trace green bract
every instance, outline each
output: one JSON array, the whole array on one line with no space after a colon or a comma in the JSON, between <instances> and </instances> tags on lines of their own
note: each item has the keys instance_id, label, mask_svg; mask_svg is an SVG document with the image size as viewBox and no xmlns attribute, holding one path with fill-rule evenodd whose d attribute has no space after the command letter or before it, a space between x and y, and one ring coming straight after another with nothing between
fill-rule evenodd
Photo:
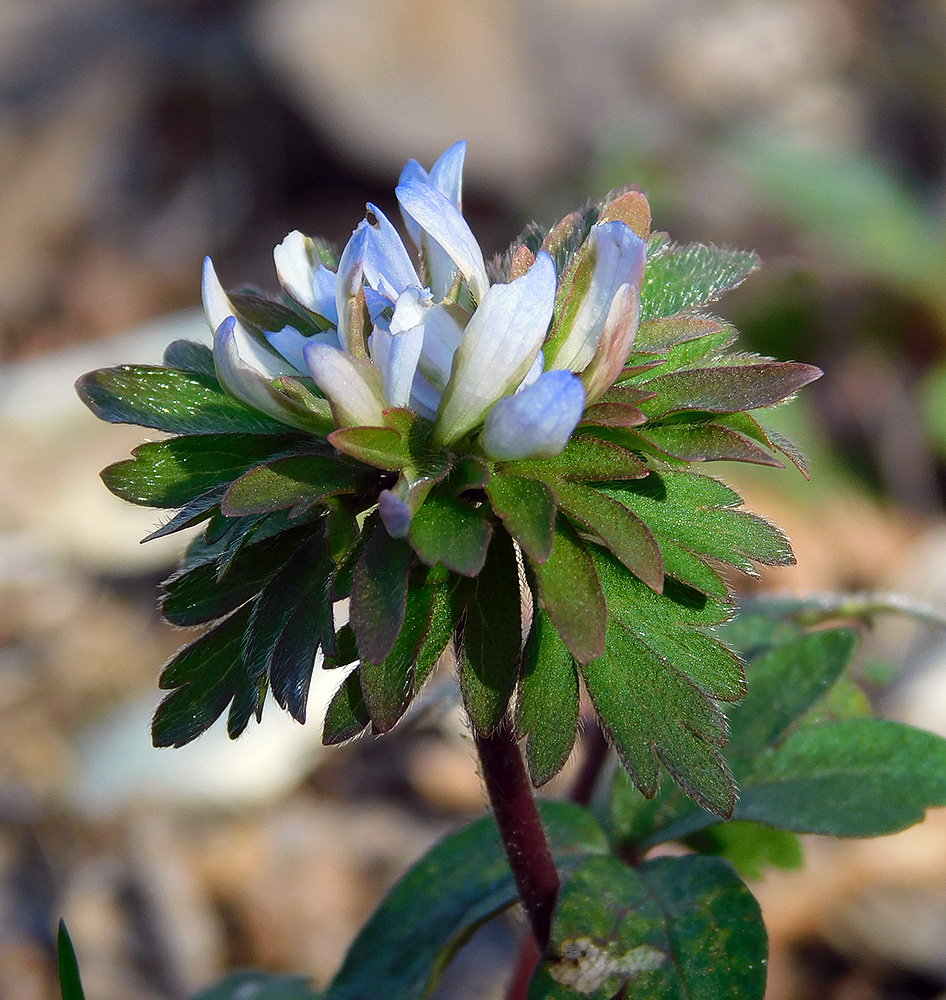
<instances>
[{"instance_id":1,"label":"green bract","mask_svg":"<svg viewBox=\"0 0 946 1000\"><path fill-rule=\"evenodd\" d=\"M79 380L78 393L97 416L169 432L103 472L107 487L126 501L176 511L155 536L203 524L176 574L166 581L162 609L169 622L209 627L165 666L159 685L170 692L153 719L154 744L180 746L204 732L224 711L232 738L262 713L266 692L302 722L312 669L349 667L326 714L324 742L339 743L367 730L384 733L398 722L445 650L453 649L467 715L481 737L514 713L534 783L543 784L561 768L574 742L582 684L634 784L648 797L659 789L661 762L691 798L721 816L733 813L736 792L722 753L728 726L719 704L739 701L745 690L742 661L709 632L731 616L730 593L720 568L792 563L791 546L775 526L741 508L740 496L694 464L724 459L779 466L784 455L805 471L795 450L757 418L820 374L816 368L731 352L735 330L708 313L709 303L756 268L754 254L677 244L649 231L649 210L642 194L631 190L567 217L546 234L532 226L488 274L445 182L414 173L397 189L421 254L416 272L388 222L373 208L339 260L314 241L295 233L276 249L283 295L224 294L208 264L204 299L216 333L214 352L196 344L172 343L161 367L129 366L93 372ZM828 751L789 741L743 799L746 818L770 815L765 782L791 775L802 755ZM540 335L530 347L515 324L517 302ZM634 278L633 252L647 243L643 279ZM516 341L513 360L503 359L505 328ZM335 604L348 598L351 618L342 625Z\"/></svg>"}]
</instances>

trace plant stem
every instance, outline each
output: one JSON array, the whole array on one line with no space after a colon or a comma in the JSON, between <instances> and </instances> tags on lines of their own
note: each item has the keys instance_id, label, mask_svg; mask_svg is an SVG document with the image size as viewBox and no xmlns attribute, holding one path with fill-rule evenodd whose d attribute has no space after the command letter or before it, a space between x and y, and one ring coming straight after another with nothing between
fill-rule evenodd
<instances>
[{"instance_id":1,"label":"plant stem","mask_svg":"<svg viewBox=\"0 0 946 1000\"><path fill-rule=\"evenodd\" d=\"M540 951L544 952L548 946L552 914L560 886L560 881L548 844L517 743L508 727L502 726L486 737L476 736L476 742L483 776L490 802L519 893Z\"/></svg>"}]
</instances>

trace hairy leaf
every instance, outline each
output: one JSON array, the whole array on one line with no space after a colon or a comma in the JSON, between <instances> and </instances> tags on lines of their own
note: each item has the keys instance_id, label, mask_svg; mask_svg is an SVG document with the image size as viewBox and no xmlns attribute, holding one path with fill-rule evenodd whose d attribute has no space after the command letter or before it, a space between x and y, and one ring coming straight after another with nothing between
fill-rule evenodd
<instances>
[{"instance_id":1,"label":"hairy leaf","mask_svg":"<svg viewBox=\"0 0 946 1000\"><path fill-rule=\"evenodd\" d=\"M157 708L152 724L152 740L156 747L182 746L190 742L210 727L235 698L251 700L257 697L257 683L248 673L243 656L243 643L252 605L245 605L174 655L163 669L159 682L160 688L172 691Z\"/></svg>"},{"instance_id":2,"label":"hairy leaf","mask_svg":"<svg viewBox=\"0 0 946 1000\"><path fill-rule=\"evenodd\" d=\"M610 1000L623 988L640 1000L762 1000L766 979L767 938L757 902L729 866L718 858L694 857L654 859L633 869L614 857L591 857L582 862L564 880L553 920L550 953L534 975L528 991L529 1000L568 1000L578 994L591 1000Z\"/></svg>"},{"instance_id":3,"label":"hairy leaf","mask_svg":"<svg viewBox=\"0 0 946 1000\"><path fill-rule=\"evenodd\" d=\"M659 236L651 238L641 292L641 319L646 320L671 316L683 310L708 303L739 283L759 265L755 254L741 251L732 251L696 244L679 246L662 242Z\"/></svg>"},{"instance_id":4,"label":"hairy leaf","mask_svg":"<svg viewBox=\"0 0 946 1000\"><path fill-rule=\"evenodd\" d=\"M536 787L543 785L558 773L564 765L573 747L578 723L579 699L578 677L573 657L558 635L547 613L540 609L536 613L524 658L517 711L517 733L526 737L526 756L531 778Z\"/></svg>"},{"instance_id":5,"label":"hairy leaf","mask_svg":"<svg viewBox=\"0 0 946 1000\"><path fill-rule=\"evenodd\" d=\"M492 540L483 570L472 584L472 596L467 606L462 652L459 665L459 678L465 706L474 729L481 736L489 736L503 717L518 676L520 643L522 631L517 561L512 541L507 534L500 532Z\"/></svg>"},{"instance_id":6,"label":"hairy leaf","mask_svg":"<svg viewBox=\"0 0 946 1000\"><path fill-rule=\"evenodd\" d=\"M278 434L287 432L287 426L250 408L225 392L212 375L196 371L180 371L164 367L129 365L89 372L76 382L77 392L85 404L100 418L109 422L136 424L175 434Z\"/></svg>"},{"instance_id":7,"label":"hairy leaf","mask_svg":"<svg viewBox=\"0 0 946 1000\"><path fill-rule=\"evenodd\" d=\"M271 460L249 471L234 482L223 500L222 511L228 516L251 515L283 509L302 510L330 496L356 492L368 488L377 481L377 473L368 467L357 463L343 461L333 456L317 454L306 454Z\"/></svg>"},{"instance_id":8,"label":"hairy leaf","mask_svg":"<svg viewBox=\"0 0 946 1000\"><path fill-rule=\"evenodd\" d=\"M539 603L548 613L560 637L575 658L584 663L601 654L605 643L605 602L592 560L585 545L564 517L558 516L552 550L547 560L540 564L529 561L537 583Z\"/></svg>"},{"instance_id":9,"label":"hairy leaf","mask_svg":"<svg viewBox=\"0 0 946 1000\"><path fill-rule=\"evenodd\" d=\"M357 736L371 724L371 718L365 705L358 670L356 669L347 675L332 699L327 710L324 724L322 741L327 746L343 743Z\"/></svg>"},{"instance_id":10,"label":"hairy leaf","mask_svg":"<svg viewBox=\"0 0 946 1000\"><path fill-rule=\"evenodd\" d=\"M134 449L131 458L107 467L100 475L107 488L121 498L140 505L169 508L182 507L209 491L234 480L251 467L274 456L296 450L305 441L298 435L272 435L222 434L196 434L143 444Z\"/></svg>"},{"instance_id":11,"label":"hairy leaf","mask_svg":"<svg viewBox=\"0 0 946 1000\"><path fill-rule=\"evenodd\" d=\"M514 475L495 474L491 477L486 487L492 508L502 521L506 529L533 561L540 563L547 559L552 547L555 512L554 496L546 485L536 480Z\"/></svg>"},{"instance_id":12,"label":"hairy leaf","mask_svg":"<svg viewBox=\"0 0 946 1000\"><path fill-rule=\"evenodd\" d=\"M391 538L383 526L375 522L355 569L350 608L351 620L361 656L372 663L381 663L390 653L404 621L409 574L412 560L410 546L402 539Z\"/></svg>"},{"instance_id":13,"label":"hairy leaf","mask_svg":"<svg viewBox=\"0 0 946 1000\"><path fill-rule=\"evenodd\" d=\"M474 577L481 571L486 560L492 529L485 512L462 499L441 493L430 495L412 519L408 537L411 545L421 560L429 566L440 564L449 570L463 576Z\"/></svg>"}]
</instances>

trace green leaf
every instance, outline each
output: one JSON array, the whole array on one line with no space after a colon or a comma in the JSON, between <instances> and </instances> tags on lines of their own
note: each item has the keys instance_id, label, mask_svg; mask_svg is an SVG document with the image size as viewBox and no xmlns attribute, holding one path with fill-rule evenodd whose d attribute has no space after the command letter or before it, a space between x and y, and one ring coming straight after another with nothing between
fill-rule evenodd
<instances>
[{"instance_id":1,"label":"green leaf","mask_svg":"<svg viewBox=\"0 0 946 1000\"><path fill-rule=\"evenodd\" d=\"M60 919L58 927L57 949L58 971L62 1000L86 1000L82 985L75 952L64 921Z\"/></svg>"},{"instance_id":2,"label":"green leaf","mask_svg":"<svg viewBox=\"0 0 946 1000\"><path fill-rule=\"evenodd\" d=\"M142 543L166 536L196 525L210 518L219 508L219 504L228 487L228 483L221 483L187 503L180 511L163 524L142 539Z\"/></svg>"},{"instance_id":3,"label":"green leaf","mask_svg":"<svg viewBox=\"0 0 946 1000\"><path fill-rule=\"evenodd\" d=\"M548 487L536 480L513 475L496 474L491 477L486 487L492 508L502 521L506 529L533 561L540 563L547 559L552 547L555 515L555 500Z\"/></svg>"},{"instance_id":4,"label":"green leaf","mask_svg":"<svg viewBox=\"0 0 946 1000\"><path fill-rule=\"evenodd\" d=\"M604 654L581 669L598 717L637 787L649 798L658 791L660 760L689 796L716 815L730 816L735 802L735 788L719 749L726 740L726 722L712 699L736 700L745 692L741 663L733 653L697 629L714 625L726 617L728 609L719 602L669 581L662 595L657 595L602 550L593 550L594 563L608 606L607 641Z\"/></svg>"},{"instance_id":5,"label":"green leaf","mask_svg":"<svg viewBox=\"0 0 946 1000\"><path fill-rule=\"evenodd\" d=\"M491 543L483 570L472 584L472 596L468 603L464 630L462 655L459 661L459 678L465 706L474 729L481 736L488 736L504 717L510 696L517 680L522 629L518 566L512 540L506 533L496 533Z\"/></svg>"},{"instance_id":6,"label":"green leaf","mask_svg":"<svg viewBox=\"0 0 946 1000\"><path fill-rule=\"evenodd\" d=\"M778 468L785 467L782 462L746 436L720 423L700 419L692 422L650 423L636 430L637 436L663 456L687 462L736 461Z\"/></svg>"},{"instance_id":7,"label":"green leaf","mask_svg":"<svg viewBox=\"0 0 946 1000\"><path fill-rule=\"evenodd\" d=\"M330 593L335 566L328 552L323 534L310 535L300 546L298 539L260 593L254 605L246 636L245 657L249 674L255 678L268 677L275 701L301 723L305 721L307 697L316 654L320 647L329 656L336 650Z\"/></svg>"},{"instance_id":8,"label":"green leaf","mask_svg":"<svg viewBox=\"0 0 946 1000\"><path fill-rule=\"evenodd\" d=\"M328 435L328 440L336 449L352 458L371 466L390 471L399 471L412 463L412 459L406 439L396 430L385 427L359 427L341 428Z\"/></svg>"},{"instance_id":9,"label":"green leaf","mask_svg":"<svg viewBox=\"0 0 946 1000\"><path fill-rule=\"evenodd\" d=\"M308 977L255 971L245 971L231 974L216 984L192 996L189 1000L321 1000L323 994L314 991L311 986L311 981Z\"/></svg>"},{"instance_id":10,"label":"green leaf","mask_svg":"<svg viewBox=\"0 0 946 1000\"><path fill-rule=\"evenodd\" d=\"M773 751L760 757L742 780L742 794L735 816L794 831L846 837L871 837L896 832L921 821L927 808L946 806L946 740L934 734L888 720L853 718L798 728Z\"/></svg>"},{"instance_id":11,"label":"green leaf","mask_svg":"<svg viewBox=\"0 0 946 1000\"><path fill-rule=\"evenodd\" d=\"M428 996L447 961L481 923L512 904L517 898L515 884L492 816L486 816L449 835L413 866L385 898L354 941L326 995L327 1000L420 1000ZM587 811L570 803L543 802L538 805L559 872L566 872L579 860L589 855L604 855L608 850L606 837Z\"/></svg>"},{"instance_id":12,"label":"green leaf","mask_svg":"<svg viewBox=\"0 0 946 1000\"><path fill-rule=\"evenodd\" d=\"M169 368L146 366L122 366L90 372L80 377L75 386L80 398L98 417L108 422L137 424L174 434L280 434L288 431L286 425L252 409L226 393L212 375L195 371L180 371Z\"/></svg>"},{"instance_id":13,"label":"green leaf","mask_svg":"<svg viewBox=\"0 0 946 1000\"><path fill-rule=\"evenodd\" d=\"M435 605L436 589L432 584L408 588L403 624L389 653L382 661L376 664L366 659L360 663L359 672L364 702L376 731L382 733L391 729L401 717L408 706L414 692L414 665L430 629Z\"/></svg>"},{"instance_id":14,"label":"green leaf","mask_svg":"<svg viewBox=\"0 0 946 1000\"><path fill-rule=\"evenodd\" d=\"M532 782L538 788L560 772L572 750L578 724L579 704L578 677L573 657L558 635L547 613L538 609L525 652L517 709L517 733L526 737L526 757Z\"/></svg>"},{"instance_id":15,"label":"green leaf","mask_svg":"<svg viewBox=\"0 0 946 1000\"><path fill-rule=\"evenodd\" d=\"M736 492L712 477L684 471L651 472L646 478L602 490L626 506L650 528L660 548L666 573L683 583L716 597L726 597L726 586L708 560L725 563L751 575L755 574L753 563L783 565L795 563L788 540L779 530L761 518L739 508L743 501Z\"/></svg>"},{"instance_id":16,"label":"green leaf","mask_svg":"<svg viewBox=\"0 0 946 1000\"><path fill-rule=\"evenodd\" d=\"M774 867L786 870L796 870L803 867L804 857L801 842L796 834L756 823L741 821L732 821L724 823L717 823L686 838L685 843L697 853L721 857L733 865L740 877L748 879L761 879L767 867Z\"/></svg>"},{"instance_id":17,"label":"green leaf","mask_svg":"<svg viewBox=\"0 0 946 1000\"><path fill-rule=\"evenodd\" d=\"M403 539L392 538L383 526L375 522L355 569L350 607L351 620L361 657L373 663L382 663L392 650L405 618L406 598L412 559L411 549Z\"/></svg>"},{"instance_id":18,"label":"green leaf","mask_svg":"<svg viewBox=\"0 0 946 1000\"><path fill-rule=\"evenodd\" d=\"M560 637L575 658L581 662L587 662L600 655L604 648L606 611L605 602L592 559L585 545L565 518L560 516L556 520L555 535L551 553L544 563L529 562L537 584L539 604L547 611Z\"/></svg>"},{"instance_id":19,"label":"green leaf","mask_svg":"<svg viewBox=\"0 0 946 1000\"><path fill-rule=\"evenodd\" d=\"M579 483L560 482L555 488L555 497L561 509L591 531L626 567L651 588L659 592L663 589L664 570L660 549L648 526L621 502L603 492Z\"/></svg>"},{"instance_id":20,"label":"green leaf","mask_svg":"<svg viewBox=\"0 0 946 1000\"><path fill-rule=\"evenodd\" d=\"M748 252L723 250L715 247L695 244L680 246L665 243L660 245L657 238L652 237L648 253L641 293L641 320L646 320L671 316L683 310L708 303L739 283L760 265L757 256Z\"/></svg>"},{"instance_id":21,"label":"green leaf","mask_svg":"<svg viewBox=\"0 0 946 1000\"><path fill-rule=\"evenodd\" d=\"M640 323L633 345L634 352L650 352L657 353L674 345L722 332L725 328L723 323L711 316L693 315L684 314L658 319L647 320Z\"/></svg>"},{"instance_id":22,"label":"green leaf","mask_svg":"<svg viewBox=\"0 0 946 1000\"><path fill-rule=\"evenodd\" d=\"M533 977L528 994L529 1000L566 1000L578 994L591 1000L610 1000L622 989L643 1000L763 1000L766 978L767 938L757 902L729 866L718 858L694 857L656 859L633 869L614 857L591 857L582 862L564 879L553 921L550 953Z\"/></svg>"},{"instance_id":23,"label":"green leaf","mask_svg":"<svg viewBox=\"0 0 946 1000\"><path fill-rule=\"evenodd\" d=\"M650 419L681 411L701 411L717 413L731 413L774 405L821 376L822 372L811 365L783 362L741 365L719 365L707 368L687 369L657 376L647 381L647 387L656 397L641 402L639 406Z\"/></svg>"},{"instance_id":24,"label":"green leaf","mask_svg":"<svg viewBox=\"0 0 946 1000\"><path fill-rule=\"evenodd\" d=\"M430 566L440 564L450 571L466 577L475 577L483 569L492 532L492 527L484 510L473 506L465 500L442 493L432 493L412 518L408 539L421 561Z\"/></svg>"},{"instance_id":25,"label":"green leaf","mask_svg":"<svg viewBox=\"0 0 946 1000\"><path fill-rule=\"evenodd\" d=\"M304 526L300 528L256 541L251 535L248 544L240 544L221 576L220 560L204 561L176 573L162 584L161 612L167 621L180 626L194 626L222 617L258 593L266 580L286 562L304 539L309 537L312 528ZM226 557L225 548L220 559Z\"/></svg>"},{"instance_id":26,"label":"green leaf","mask_svg":"<svg viewBox=\"0 0 946 1000\"><path fill-rule=\"evenodd\" d=\"M634 479L647 475L647 468L636 455L617 444L590 436L573 436L558 457L538 461L520 461L504 463L500 471L553 483L561 478L583 481L611 482L615 480Z\"/></svg>"},{"instance_id":27,"label":"green leaf","mask_svg":"<svg viewBox=\"0 0 946 1000\"><path fill-rule=\"evenodd\" d=\"M195 374L203 375L216 381L216 373L212 349L204 344L186 340L179 339L168 345L164 352L162 363L165 367Z\"/></svg>"},{"instance_id":28,"label":"green leaf","mask_svg":"<svg viewBox=\"0 0 946 1000\"><path fill-rule=\"evenodd\" d=\"M367 467L332 456L317 454L308 454L275 459L252 469L235 481L224 498L221 509L228 516L252 515L283 509L302 510L328 497L367 489L377 481L377 474Z\"/></svg>"},{"instance_id":29,"label":"green leaf","mask_svg":"<svg viewBox=\"0 0 946 1000\"><path fill-rule=\"evenodd\" d=\"M296 450L305 443L299 435L272 435L222 434L196 434L143 444L132 451L132 458L109 466L100 474L107 488L121 498L139 505L170 508L183 507L209 491L235 479L251 467L274 456Z\"/></svg>"},{"instance_id":30,"label":"green leaf","mask_svg":"<svg viewBox=\"0 0 946 1000\"><path fill-rule=\"evenodd\" d=\"M246 605L176 653L163 669L159 682L160 688L173 691L158 706L152 724L152 739L155 747L182 746L190 742L210 727L235 698L251 700L257 696L257 682L249 676L243 657L243 646L251 605Z\"/></svg>"},{"instance_id":31,"label":"green leaf","mask_svg":"<svg viewBox=\"0 0 946 1000\"><path fill-rule=\"evenodd\" d=\"M801 634L796 638L781 642L752 660L748 673L748 692L742 702L732 708L730 715L732 733L728 746L729 761L749 759L780 741L786 734L790 726L816 704L837 682L852 658L857 642L855 634L847 630L833 629Z\"/></svg>"},{"instance_id":32,"label":"green leaf","mask_svg":"<svg viewBox=\"0 0 946 1000\"><path fill-rule=\"evenodd\" d=\"M343 743L357 736L370 725L371 719L364 702L358 671L357 669L348 674L333 697L327 710L324 724L322 742L328 746Z\"/></svg>"}]
</instances>

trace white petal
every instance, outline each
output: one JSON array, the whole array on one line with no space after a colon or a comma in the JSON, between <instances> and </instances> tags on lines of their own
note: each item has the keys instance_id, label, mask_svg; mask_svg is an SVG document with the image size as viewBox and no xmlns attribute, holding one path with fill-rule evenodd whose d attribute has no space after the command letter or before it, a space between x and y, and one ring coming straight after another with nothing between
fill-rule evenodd
<instances>
[{"instance_id":1,"label":"white petal","mask_svg":"<svg viewBox=\"0 0 946 1000\"><path fill-rule=\"evenodd\" d=\"M462 174L466 148L466 142L461 140L449 147L438 159L434 164L429 174L428 183L442 193L462 213Z\"/></svg>"},{"instance_id":2,"label":"white petal","mask_svg":"<svg viewBox=\"0 0 946 1000\"><path fill-rule=\"evenodd\" d=\"M424 233L445 252L468 283L476 301L482 301L489 286L482 252L469 227L458 210L441 192L426 184L414 181L397 186L396 193L402 210L414 219ZM431 284L435 294L442 299L445 279L442 275L438 286L433 284L433 275Z\"/></svg>"},{"instance_id":3,"label":"white petal","mask_svg":"<svg viewBox=\"0 0 946 1000\"><path fill-rule=\"evenodd\" d=\"M366 219L366 227L368 236L364 261L364 272L366 280L371 287L380 290L379 283L383 279L395 294L400 294L406 287L422 285L410 256L396 230L384 214L375 205L368 203L367 209L375 219Z\"/></svg>"},{"instance_id":4,"label":"white petal","mask_svg":"<svg viewBox=\"0 0 946 1000\"><path fill-rule=\"evenodd\" d=\"M638 288L641 284L646 254L646 242L642 240L623 222L617 221L593 226L588 238L589 251L595 255L591 278L570 327L560 339L554 333L546 350L548 369L564 369L579 373L589 364L596 351L609 310L620 286L626 283Z\"/></svg>"},{"instance_id":5,"label":"white petal","mask_svg":"<svg viewBox=\"0 0 946 1000\"><path fill-rule=\"evenodd\" d=\"M551 371L544 373L531 385L514 395L498 400L487 415L480 446L488 457L499 460L538 459L553 457L561 452L582 415L586 398L580 380L568 371Z\"/></svg>"},{"instance_id":6,"label":"white petal","mask_svg":"<svg viewBox=\"0 0 946 1000\"><path fill-rule=\"evenodd\" d=\"M453 361L452 373L443 395L437 418L436 435L441 443L448 444L474 428L496 400L514 390L531 367L544 341L553 309L556 284L555 268L549 254L541 252L528 272L511 283L492 285L469 321Z\"/></svg>"},{"instance_id":7,"label":"white petal","mask_svg":"<svg viewBox=\"0 0 946 1000\"><path fill-rule=\"evenodd\" d=\"M413 382L424 339L424 328L418 324L411 328L397 332L376 327L370 338L371 359L380 371L385 397L392 406L405 408L409 405Z\"/></svg>"},{"instance_id":8,"label":"white petal","mask_svg":"<svg viewBox=\"0 0 946 1000\"><path fill-rule=\"evenodd\" d=\"M532 364L516 390L516 394L522 391L537 380L544 370L544 353L540 350Z\"/></svg>"},{"instance_id":9,"label":"white petal","mask_svg":"<svg viewBox=\"0 0 946 1000\"><path fill-rule=\"evenodd\" d=\"M430 291L415 288L407 288L397 299L393 315L390 321L389 327L392 333L400 333L412 328L423 322L426 313L432 305Z\"/></svg>"},{"instance_id":10,"label":"white petal","mask_svg":"<svg viewBox=\"0 0 946 1000\"><path fill-rule=\"evenodd\" d=\"M314 251L313 241L297 230L287 235L274 249L273 254L277 275L282 286L296 301L312 311L317 311L313 285L314 274L320 263Z\"/></svg>"},{"instance_id":11,"label":"white petal","mask_svg":"<svg viewBox=\"0 0 946 1000\"><path fill-rule=\"evenodd\" d=\"M282 363L282 371L276 365L268 367L261 363L258 352L266 351L252 339L234 316L230 315L223 320L215 332L213 350L214 366L221 385L232 395L252 408L287 424L305 427L305 422L299 422L285 405L278 401L270 385L270 381L283 374L299 375L297 371L281 358L271 355Z\"/></svg>"},{"instance_id":12,"label":"white petal","mask_svg":"<svg viewBox=\"0 0 946 1000\"><path fill-rule=\"evenodd\" d=\"M443 391L450 377L454 356L464 334L464 330L469 317L462 309L453 305L439 304L425 311L422 321L424 329L424 344L418 367L422 375L439 394Z\"/></svg>"},{"instance_id":13,"label":"white petal","mask_svg":"<svg viewBox=\"0 0 946 1000\"><path fill-rule=\"evenodd\" d=\"M379 370L366 359L358 358L344 351L322 343L310 342L304 352L306 362L314 381L329 400L337 427L358 426L383 426L385 404Z\"/></svg>"}]
</instances>

